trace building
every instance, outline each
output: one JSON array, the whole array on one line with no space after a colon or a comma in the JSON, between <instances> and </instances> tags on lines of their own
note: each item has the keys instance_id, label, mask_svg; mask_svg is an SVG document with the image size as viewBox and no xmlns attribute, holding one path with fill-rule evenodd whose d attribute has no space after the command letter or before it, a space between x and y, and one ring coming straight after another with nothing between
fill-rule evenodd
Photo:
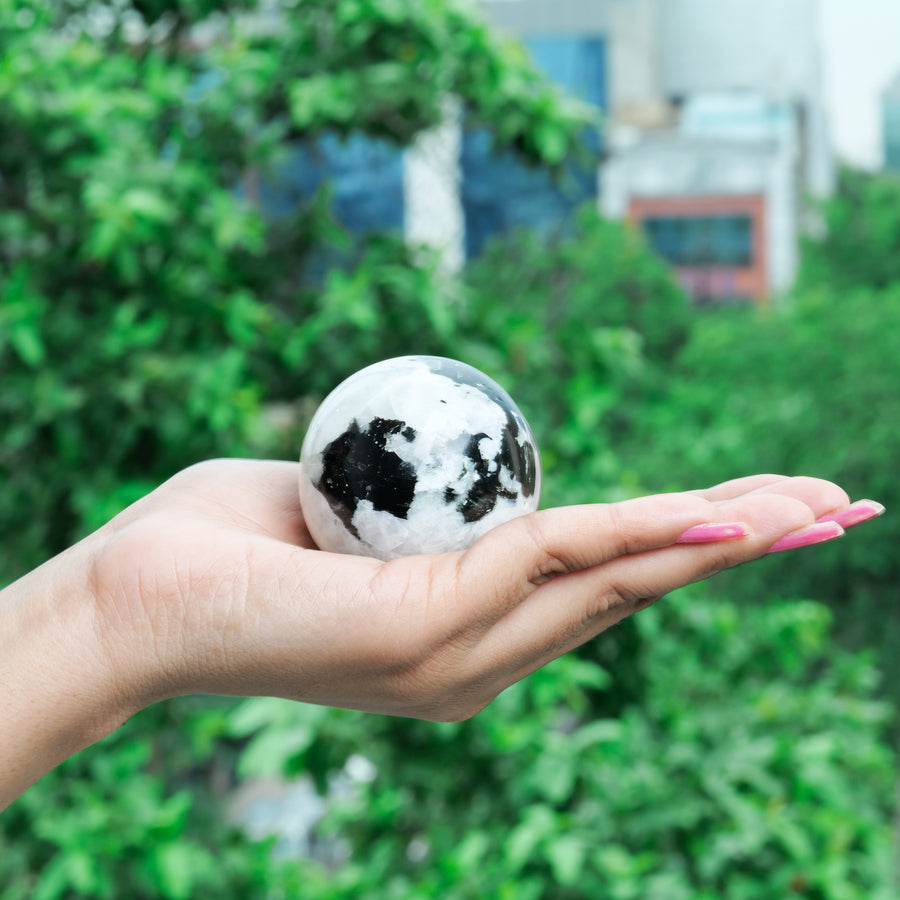
<instances>
[{"instance_id":1,"label":"building","mask_svg":"<svg viewBox=\"0 0 900 900\"><path fill-rule=\"evenodd\" d=\"M648 134L610 156L604 175L603 206L609 216L628 219L642 227L651 246L673 265L685 289L700 303L761 301L790 287L797 264L797 240L803 191L799 183L799 140L796 121L789 106L765 101L759 94L694 95L683 103L678 126L664 132Z\"/></svg>"},{"instance_id":2,"label":"building","mask_svg":"<svg viewBox=\"0 0 900 900\"><path fill-rule=\"evenodd\" d=\"M461 139L460 199L465 222L465 251L468 258L477 256L491 237L517 227L527 227L545 234L563 233L569 227L574 209L598 197L599 134L595 131L585 134L584 139L593 152L595 164L587 170L571 163L558 184L553 183L548 173L527 168L511 152L495 153L490 135L485 130L473 130L463 127ZM523 34L521 38L537 66L570 94L603 110L607 105L606 72L606 42L603 37L587 31L562 34Z\"/></svg>"},{"instance_id":3,"label":"building","mask_svg":"<svg viewBox=\"0 0 900 900\"><path fill-rule=\"evenodd\" d=\"M274 217L294 207L299 199L311 197L326 181L329 185L336 217L353 233L360 235L374 229L388 229L403 233L411 244L423 243L440 249L446 270L457 271L467 259L478 255L492 236L522 226L547 234L563 232L571 225L573 210L587 202L596 202L598 195L599 134L591 133L584 136L595 148L595 163L586 169L572 163L566 167L565 177L557 182L545 171L527 168L510 152L498 153L487 130L467 127L458 104L448 96L443 126L420 136L414 147L403 151L389 143L358 135L342 140L328 134L312 144L300 145L274 175L256 189L267 212ZM540 69L571 94L602 109L606 108L606 40L588 30L560 35L519 35Z\"/></svg>"},{"instance_id":4,"label":"building","mask_svg":"<svg viewBox=\"0 0 900 900\"><path fill-rule=\"evenodd\" d=\"M391 230L403 233L411 244L425 244L441 250L445 269L456 272L467 259L479 255L491 237L521 226L547 234L563 232L570 225L575 208L598 198L597 163L586 169L573 163L567 165L564 178L556 182L547 171L527 167L510 151L498 152L488 131L467 127L454 100L448 97L443 126L420 136L413 148L404 151L386 141L357 135L342 139L326 134L311 145L298 146L289 159L256 190L268 214L276 217L294 207L299 199L311 197L323 184L328 183L336 217L351 233L362 235L371 230ZM605 69L602 43L577 34L562 40L533 40L527 44L547 74L572 93L602 107ZM585 134L599 163L599 134Z\"/></svg>"},{"instance_id":5,"label":"building","mask_svg":"<svg viewBox=\"0 0 900 900\"><path fill-rule=\"evenodd\" d=\"M596 170L571 170L561 188L544 173L528 170L509 154L494 154L489 134L466 127L457 104L448 98L444 124L407 151L359 137L342 142L325 137L316 149L299 152L271 193L271 204L309 193L326 178L332 182L337 215L356 233L383 226L403 232L409 241L438 247L450 272L481 251L492 235L523 225L548 235L565 231L577 206L594 200L611 217L627 220L643 229L652 247L672 264L683 284L698 302L765 302L789 288L797 266L799 236L807 220L807 198L828 195L835 175L826 125L817 39L817 0L479 0L492 23L520 38L542 70L567 90L601 109L607 118L602 136L595 138ZM900 100L895 134L900 157Z\"/></svg>"},{"instance_id":6,"label":"building","mask_svg":"<svg viewBox=\"0 0 900 900\"><path fill-rule=\"evenodd\" d=\"M601 206L608 215L629 220L643 228L651 245L674 266L683 284L699 302L763 302L788 288L796 271L798 239L806 217L806 198L829 194L834 179L833 164L826 126L816 31L818 5L813 0L535 0L483 0L493 22L529 40L584 35L605 43L607 108L606 157L601 170Z\"/></svg>"},{"instance_id":7,"label":"building","mask_svg":"<svg viewBox=\"0 0 900 900\"><path fill-rule=\"evenodd\" d=\"M881 106L884 164L885 169L895 172L900 172L900 74L898 74L887 87L882 96Z\"/></svg>"}]
</instances>

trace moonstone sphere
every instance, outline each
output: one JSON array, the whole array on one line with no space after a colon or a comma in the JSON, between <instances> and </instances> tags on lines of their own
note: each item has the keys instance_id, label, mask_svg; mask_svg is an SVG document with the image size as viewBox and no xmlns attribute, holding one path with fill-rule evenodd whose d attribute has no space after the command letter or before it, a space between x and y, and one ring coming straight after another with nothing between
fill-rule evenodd
<instances>
[{"instance_id":1,"label":"moonstone sphere","mask_svg":"<svg viewBox=\"0 0 900 900\"><path fill-rule=\"evenodd\" d=\"M353 374L324 399L311 421L301 451L300 499L311 535L322 550L391 559L417 553L436 553L466 548L495 526L537 509L540 497L541 473L539 453L529 425L511 398L498 384L473 367L451 359L427 356L409 356L383 361Z\"/></svg>"}]
</instances>

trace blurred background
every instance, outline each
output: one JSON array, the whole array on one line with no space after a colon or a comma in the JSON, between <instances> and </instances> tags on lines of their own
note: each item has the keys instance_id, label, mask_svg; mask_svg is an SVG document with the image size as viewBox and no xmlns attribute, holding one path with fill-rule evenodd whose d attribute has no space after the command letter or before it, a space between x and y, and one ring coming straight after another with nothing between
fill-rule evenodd
<instances>
[{"instance_id":1,"label":"blurred background","mask_svg":"<svg viewBox=\"0 0 900 900\"><path fill-rule=\"evenodd\" d=\"M7 583L105 521L187 464L217 455L296 457L308 418L331 386L373 360L414 352L452 356L482 368L512 392L542 445L548 506L699 487L760 470L821 476L888 505L888 515L830 546L774 557L679 592L510 689L470 722L436 725L262 699L184 698L153 706L49 775L12 806L0 822L0 898L286 898L700 900L803 897L812 900L897 900L900 839L897 768L900 643L897 462L900 436L900 7L885 0L0 0L0 584Z\"/></svg>"}]
</instances>

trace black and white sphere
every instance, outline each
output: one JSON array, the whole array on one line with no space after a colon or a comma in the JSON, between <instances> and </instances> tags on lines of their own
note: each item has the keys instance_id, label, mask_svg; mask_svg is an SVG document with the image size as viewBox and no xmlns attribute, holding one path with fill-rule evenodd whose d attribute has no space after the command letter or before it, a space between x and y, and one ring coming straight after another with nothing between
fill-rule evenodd
<instances>
[{"instance_id":1,"label":"black and white sphere","mask_svg":"<svg viewBox=\"0 0 900 900\"><path fill-rule=\"evenodd\" d=\"M435 553L466 548L492 528L538 508L542 475L539 454L531 429L513 400L498 384L473 367L451 359L427 356L408 356L379 362L352 375L325 398L311 421L301 451L300 499L313 540L324 550L389 559L420 553Z\"/></svg>"}]
</instances>

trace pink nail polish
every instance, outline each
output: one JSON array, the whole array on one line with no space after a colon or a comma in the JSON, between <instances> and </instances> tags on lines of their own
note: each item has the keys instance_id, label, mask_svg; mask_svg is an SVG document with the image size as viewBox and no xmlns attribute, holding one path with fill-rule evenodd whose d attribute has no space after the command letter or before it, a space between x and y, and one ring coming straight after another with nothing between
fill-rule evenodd
<instances>
[{"instance_id":1,"label":"pink nail polish","mask_svg":"<svg viewBox=\"0 0 900 900\"><path fill-rule=\"evenodd\" d=\"M774 553L796 549L836 539L844 534L844 529L836 522L820 522L789 533L772 545L767 552Z\"/></svg>"},{"instance_id":2,"label":"pink nail polish","mask_svg":"<svg viewBox=\"0 0 900 900\"><path fill-rule=\"evenodd\" d=\"M680 544L695 543L704 543L735 539L749 536L750 531L747 525L739 523L705 523L694 526L688 529L680 535L676 542Z\"/></svg>"},{"instance_id":3,"label":"pink nail polish","mask_svg":"<svg viewBox=\"0 0 900 900\"><path fill-rule=\"evenodd\" d=\"M882 515L885 511L885 507L876 501L870 500L861 500L853 503L844 511L823 516L816 520L818 523L827 522L836 522L844 528L848 528Z\"/></svg>"}]
</instances>

